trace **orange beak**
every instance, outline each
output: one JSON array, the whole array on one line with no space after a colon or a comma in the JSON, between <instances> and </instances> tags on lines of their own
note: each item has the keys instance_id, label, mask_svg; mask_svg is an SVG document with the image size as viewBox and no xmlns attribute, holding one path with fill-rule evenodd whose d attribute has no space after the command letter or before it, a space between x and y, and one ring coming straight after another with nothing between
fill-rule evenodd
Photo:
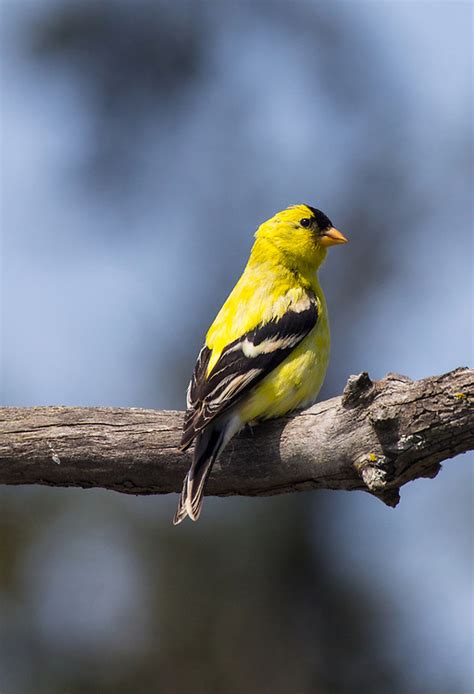
<instances>
[{"instance_id":1,"label":"orange beak","mask_svg":"<svg viewBox=\"0 0 474 694\"><path fill-rule=\"evenodd\" d=\"M333 227L331 227L323 233L323 234L320 238L320 242L322 245L327 247L338 244L343 244L348 242L348 239L338 230Z\"/></svg>"}]
</instances>

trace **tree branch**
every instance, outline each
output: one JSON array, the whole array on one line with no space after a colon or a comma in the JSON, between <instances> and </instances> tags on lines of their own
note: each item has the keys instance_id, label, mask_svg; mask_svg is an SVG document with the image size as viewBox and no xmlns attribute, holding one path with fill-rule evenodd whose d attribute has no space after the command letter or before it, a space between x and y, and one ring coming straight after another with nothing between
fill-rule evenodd
<instances>
[{"instance_id":1,"label":"tree branch","mask_svg":"<svg viewBox=\"0 0 474 694\"><path fill-rule=\"evenodd\" d=\"M365 373L350 378L342 396L320 403L294 416L264 423L237 436L215 466L208 483L207 493L217 495L264 495L319 488L369 491L390 506L398 504L400 486L419 477L434 477L439 471L441 461L474 448L474 371L464 368L442 375L415 381L392 373L374 384ZM100 487L133 494L179 492L191 459L191 453L178 453L183 412L135 409L60 407L37 407L33 408L0 408L0 484L40 484L53 486Z\"/></svg>"}]
</instances>

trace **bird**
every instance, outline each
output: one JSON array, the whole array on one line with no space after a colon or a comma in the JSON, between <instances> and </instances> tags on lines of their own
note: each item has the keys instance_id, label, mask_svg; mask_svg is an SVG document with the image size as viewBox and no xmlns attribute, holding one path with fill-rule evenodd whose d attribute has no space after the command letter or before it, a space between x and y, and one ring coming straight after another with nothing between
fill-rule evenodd
<instances>
[{"instance_id":1,"label":"bird","mask_svg":"<svg viewBox=\"0 0 474 694\"><path fill-rule=\"evenodd\" d=\"M323 212L309 205L297 204L280 211L258 227L246 267L206 334L204 344L199 353L188 388L180 451L184 451L195 442L192 464L185 478L173 524L177 525L187 516L195 522L200 516L205 485L214 463L229 441L246 425L281 416L314 404L323 382L329 361L330 338L326 300L317 273L327 254L328 247L348 241Z\"/></svg>"}]
</instances>

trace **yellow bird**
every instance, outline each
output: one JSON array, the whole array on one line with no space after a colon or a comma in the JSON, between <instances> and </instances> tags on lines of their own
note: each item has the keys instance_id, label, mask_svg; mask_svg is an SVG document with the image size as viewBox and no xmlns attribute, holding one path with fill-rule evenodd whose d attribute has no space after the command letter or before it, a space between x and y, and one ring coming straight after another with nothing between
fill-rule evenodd
<instances>
[{"instance_id":1,"label":"yellow bird","mask_svg":"<svg viewBox=\"0 0 474 694\"><path fill-rule=\"evenodd\" d=\"M278 213L258 228L246 268L207 333L204 345L199 354L187 393L187 407L180 450L185 450L195 441L193 461L185 480L174 521L177 525L188 515L194 522L198 519L202 506L204 487L215 460L234 435L248 423L285 415L293 410L311 405L316 399L324 379L329 359L330 339L326 301L316 273L324 260L329 246L348 242L345 237L320 210L304 204L292 206Z\"/></svg>"}]
</instances>

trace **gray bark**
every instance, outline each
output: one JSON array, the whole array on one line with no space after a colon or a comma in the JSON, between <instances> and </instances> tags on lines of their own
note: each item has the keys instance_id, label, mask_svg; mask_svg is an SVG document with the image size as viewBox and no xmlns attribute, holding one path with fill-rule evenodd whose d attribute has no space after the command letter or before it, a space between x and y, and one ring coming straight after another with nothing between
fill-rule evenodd
<instances>
[{"instance_id":1,"label":"gray bark","mask_svg":"<svg viewBox=\"0 0 474 694\"><path fill-rule=\"evenodd\" d=\"M265 495L320 488L368 491L392 507L398 503L400 486L419 477L435 477L442 461L474 448L474 370L462 368L449 373L416 381L392 373L380 381L372 382L365 373L350 378L342 396L320 403L298 414L265 423L243 432L232 441L214 468L206 492L213 495ZM191 452L180 453L178 449L183 412L109 408L48 407L22 408L0 407L0 484L38 484L54 486L99 487L134 494L146 494L178 492L191 460Z\"/></svg>"}]
</instances>

